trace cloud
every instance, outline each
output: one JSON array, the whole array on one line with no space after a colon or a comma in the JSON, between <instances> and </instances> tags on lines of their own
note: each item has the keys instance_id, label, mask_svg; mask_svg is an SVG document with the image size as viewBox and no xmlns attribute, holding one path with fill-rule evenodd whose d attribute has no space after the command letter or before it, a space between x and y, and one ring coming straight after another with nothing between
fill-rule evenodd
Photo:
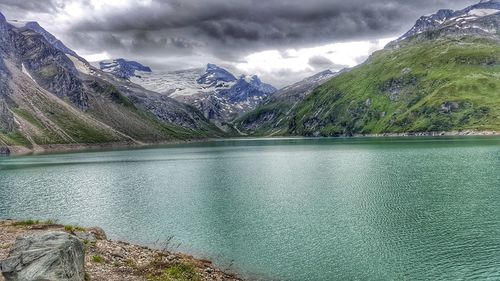
<instances>
[{"instance_id":1,"label":"cloud","mask_svg":"<svg viewBox=\"0 0 500 281\"><path fill-rule=\"evenodd\" d=\"M0 5L5 8L8 8L12 10L18 10L31 11L41 13L51 13L64 8L64 2L62 1L45 0L33 1L5 0L1 0Z\"/></svg>"},{"instance_id":2,"label":"cloud","mask_svg":"<svg viewBox=\"0 0 500 281\"><path fill-rule=\"evenodd\" d=\"M320 55L315 55L309 59L308 64L312 66L314 68L324 69L328 69L335 66L334 62L324 56Z\"/></svg>"},{"instance_id":3,"label":"cloud","mask_svg":"<svg viewBox=\"0 0 500 281\"><path fill-rule=\"evenodd\" d=\"M399 36L409 29L420 15L433 13L440 8L463 8L477 0L457 0L452 2L445 0L349 0L265 0L106 0L0 0L0 10L12 18L36 20L78 52L93 54L106 53L113 57L123 57L156 64L156 68L181 68L215 61L235 66L247 62L246 58L252 54L273 50L283 56L288 49L304 49L336 43L367 41ZM350 65L360 59L342 59L343 55L339 52L336 56L318 51L315 57L309 57L294 66L289 65L285 72L294 74L299 79L305 69L316 69L326 66L330 60L333 66ZM358 58L366 57L366 49L359 49ZM370 52L381 46L371 44ZM329 50L334 53L343 50Z\"/></svg>"}]
</instances>

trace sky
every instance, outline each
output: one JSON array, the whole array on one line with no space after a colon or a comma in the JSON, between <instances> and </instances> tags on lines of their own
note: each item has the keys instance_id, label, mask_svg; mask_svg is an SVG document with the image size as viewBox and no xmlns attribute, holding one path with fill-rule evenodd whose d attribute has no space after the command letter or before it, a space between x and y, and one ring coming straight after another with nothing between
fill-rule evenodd
<instances>
[{"instance_id":1,"label":"sky","mask_svg":"<svg viewBox=\"0 0 500 281\"><path fill-rule=\"evenodd\" d=\"M373 51L383 48L385 44L398 37L411 28L419 16L431 14L441 8L460 9L480 1L460 0L256 0L55 0L0 0L0 11L9 19L37 21L46 29L60 39L69 47L91 62L105 59L120 58L135 60L152 67L153 71L164 71L203 67L208 63L214 63L226 68L236 74L257 74L266 82L282 87L327 69L336 71L362 63Z\"/></svg>"}]
</instances>

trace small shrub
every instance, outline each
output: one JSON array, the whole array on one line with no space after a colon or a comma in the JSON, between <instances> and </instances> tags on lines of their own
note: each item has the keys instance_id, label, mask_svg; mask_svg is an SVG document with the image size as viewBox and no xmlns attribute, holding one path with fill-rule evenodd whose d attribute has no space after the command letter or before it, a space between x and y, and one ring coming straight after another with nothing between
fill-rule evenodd
<instances>
[{"instance_id":1,"label":"small shrub","mask_svg":"<svg viewBox=\"0 0 500 281\"><path fill-rule=\"evenodd\" d=\"M27 220L23 220L15 222L14 223L13 225L16 226L24 226L41 225L52 225L57 223L57 221L52 219L44 220L34 220L31 219Z\"/></svg>"},{"instance_id":2,"label":"small shrub","mask_svg":"<svg viewBox=\"0 0 500 281\"><path fill-rule=\"evenodd\" d=\"M92 256L92 261L96 263L102 263L103 261L103 257L99 255L96 255Z\"/></svg>"},{"instance_id":3,"label":"small shrub","mask_svg":"<svg viewBox=\"0 0 500 281\"><path fill-rule=\"evenodd\" d=\"M186 263L180 262L166 269L162 275L158 276L149 276L148 279L150 281L201 281L200 277L196 271L194 265Z\"/></svg>"},{"instance_id":4,"label":"small shrub","mask_svg":"<svg viewBox=\"0 0 500 281\"><path fill-rule=\"evenodd\" d=\"M70 225L65 225L64 227L65 231L69 232L78 231L86 231L86 229L82 227Z\"/></svg>"},{"instance_id":5,"label":"small shrub","mask_svg":"<svg viewBox=\"0 0 500 281\"><path fill-rule=\"evenodd\" d=\"M22 220L24 221L19 221L14 223L15 226L29 226L39 224L39 221L37 220Z\"/></svg>"}]
</instances>

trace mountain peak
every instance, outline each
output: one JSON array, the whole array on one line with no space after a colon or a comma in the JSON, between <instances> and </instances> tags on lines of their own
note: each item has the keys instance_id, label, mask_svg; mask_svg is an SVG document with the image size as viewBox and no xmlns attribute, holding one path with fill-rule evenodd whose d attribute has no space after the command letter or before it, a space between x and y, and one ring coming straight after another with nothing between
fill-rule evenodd
<instances>
[{"instance_id":1,"label":"mountain peak","mask_svg":"<svg viewBox=\"0 0 500 281\"><path fill-rule=\"evenodd\" d=\"M472 5L460 10L456 11L448 9L442 9L431 15L420 17L412 28L397 40L399 41L429 31L433 31L447 27L450 33L458 33L462 34L469 31L474 34L478 33L496 33L496 30L492 30L489 25L483 25L477 21L479 21L486 17L500 13L500 0L482 0L477 4Z\"/></svg>"},{"instance_id":2,"label":"mountain peak","mask_svg":"<svg viewBox=\"0 0 500 281\"><path fill-rule=\"evenodd\" d=\"M25 27L28 28L42 28L39 24L38 22L34 21L28 21L30 22L26 22Z\"/></svg>"},{"instance_id":3,"label":"mountain peak","mask_svg":"<svg viewBox=\"0 0 500 281\"><path fill-rule=\"evenodd\" d=\"M235 88L237 92L243 92L251 91L255 90L265 95L271 94L277 91L277 89L273 87L274 86L262 82L260 78L256 75L241 75L234 87ZM242 91L242 89L247 89L249 90L244 90Z\"/></svg>"},{"instance_id":4,"label":"mountain peak","mask_svg":"<svg viewBox=\"0 0 500 281\"><path fill-rule=\"evenodd\" d=\"M107 60L99 62L100 69L106 72L110 73L119 78L128 79L134 76L136 71L152 72L151 67L145 66L138 62L134 61L129 61L122 58L111 60Z\"/></svg>"},{"instance_id":5,"label":"mountain peak","mask_svg":"<svg viewBox=\"0 0 500 281\"><path fill-rule=\"evenodd\" d=\"M211 87L212 86L216 86L221 83L226 83L233 82L237 80L235 76L228 71L214 64L207 64L207 67L205 72L202 76L197 79L197 83L203 85Z\"/></svg>"},{"instance_id":6,"label":"mountain peak","mask_svg":"<svg viewBox=\"0 0 500 281\"><path fill-rule=\"evenodd\" d=\"M63 52L63 53L71 55L78 58L82 60L75 52L66 46L57 38L49 32L42 27L39 23L34 21L32 21L24 23L24 28L30 29L31 30L39 34L44 37L47 41L57 49Z\"/></svg>"},{"instance_id":7,"label":"mountain peak","mask_svg":"<svg viewBox=\"0 0 500 281\"><path fill-rule=\"evenodd\" d=\"M222 70L220 69L224 69L220 67L215 64L208 63L206 69L207 72L211 71Z\"/></svg>"}]
</instances>

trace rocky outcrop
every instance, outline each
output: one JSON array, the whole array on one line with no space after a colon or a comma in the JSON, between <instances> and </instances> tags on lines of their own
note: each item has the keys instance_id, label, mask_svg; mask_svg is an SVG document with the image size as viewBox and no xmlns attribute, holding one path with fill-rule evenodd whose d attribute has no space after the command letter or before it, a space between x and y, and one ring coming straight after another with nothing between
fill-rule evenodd
<instances>
[{"instance_id":1,"label":"rocky outcrop","mask_svg":"<svg viewBox=\"0 0 500 281\"><path fill-rule=\"evenodd\" d=\"M10 149L7 147L0 147L0 156L9 156L11 153Z\"/></svg>"},{"instance_id":2,"label":"rocky outcrop","mask_svg":"<svg viewBox=\"0 0 500 281\"><path fill-rule=\"evenodd\" d=\"M45 232L35 234L31 236L17 239L16 243L11 250L8 258L1 265L1 270L6 281L23 281L40 280L63 281L84 281L84 247L82 242L75 237L65 232Z\"/></svg>"},{"instance_id":3,"label":"rocky outcrop","mask_svg":"<svg viewBox=\"0 0 500 281\"><path fill-rule=\"evenodd\" d=\"M84 280L127 281L172 280L178 280L178 274L184 275L182 280L221 281L242 281L237 276L222 271L213 265L210 261L197 259L189 255L169 252L165 244L155 244L164 250L157 250L124 242L106 240L106 234L103 229L97 227L89 228L55 224L51 221L42 221L30 220L24 221L0 220L0 260L6 259L18 246L18 241L24 239L18 237L26 237L48 233L63 233L80 240L85 244L85 269ZM58 279L42 277L38 279L13 279L17 280L35 280L39 281L70 280L75 279ZM176 275L168 274L169 269L175 270ZM74 266L68 262L65 266ZM4 281L0 273L0 281Z\"/></svg>"}]
</instances>

